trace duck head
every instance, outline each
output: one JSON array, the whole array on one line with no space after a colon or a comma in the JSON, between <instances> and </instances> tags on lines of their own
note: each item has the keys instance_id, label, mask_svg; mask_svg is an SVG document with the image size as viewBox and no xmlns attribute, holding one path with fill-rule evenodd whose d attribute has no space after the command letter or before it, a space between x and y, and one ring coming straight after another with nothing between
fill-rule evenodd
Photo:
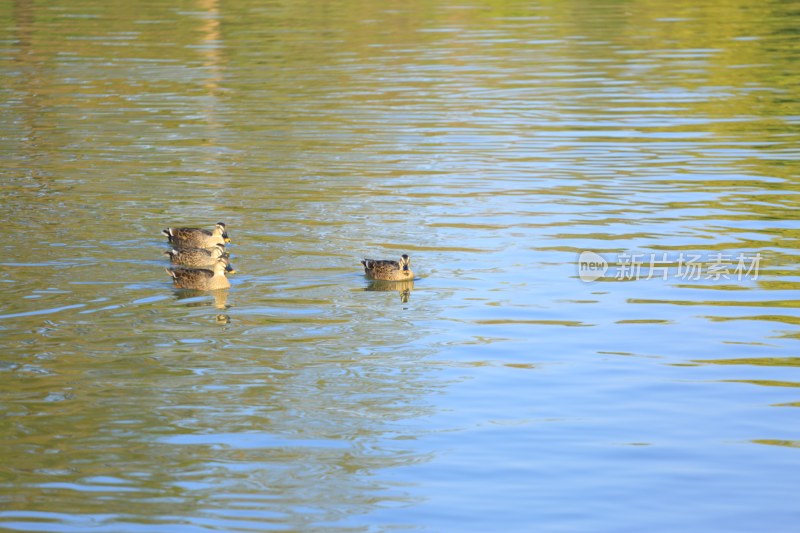
<instances>
[{"instance_id":1,"label":"duck head","mask_svg":"<svg viewBox=\"0 0 800 533\"><path fill-rule=\"evenodd\" d=\"M220 235L221 235L225 242L227 243L231 242L226 230L226 226L224 222L219 222L216 224L215 231Z\"/></svg>"}]
</instances>

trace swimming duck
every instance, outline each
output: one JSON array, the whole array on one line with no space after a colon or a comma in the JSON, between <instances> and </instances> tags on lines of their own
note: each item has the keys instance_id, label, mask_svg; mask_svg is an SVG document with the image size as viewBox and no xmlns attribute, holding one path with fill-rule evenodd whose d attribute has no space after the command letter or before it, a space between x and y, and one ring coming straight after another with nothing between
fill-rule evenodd
<instances>
[{"instance_id":1,"label":"swimming duck","mask_svg":"<svg viewBox=\"0 0 800 533\"><path fill-rule=\"evenodd\" d=\"M163 252L169 257L172 264L196 268L213 267L219 258L228 258L230 254L226 252L223 244L219 243L212 248L199 248L173 249Z\"/></svg>"},{"instance_id":2,"label":"swimming duck","mask_svg":"<svg viewBox=\"0 0 800 533\"><path fill-rule=\"evenodd\" d=\"M399 281L413 280L413 273L410 269L410 259L408 255L403 254L398 261L365 259L360 263L364 266L365 274L368 278L376 280Z\"/></svg>"},{"instance_id":3,"label":"swimming duck","mask_svg":"<svg viewBox=\"0 0 800 533\"><path fill-rule=\"evenodd\" d=\"M173 278L173 282L176 287L181 289L212 290L230 288L230 283L225 274L228 266L228 261L224 258L219 258L213 267L213 270L207 269L174 267L166 269L169 275Z\"/></svg>"},{"instance_id":4,"label":"swimming duck","mask_svg":"<svg viewBox=\"0 0 800 533\"><path fill-rule=\"evenodd\" d=\"M230 241L226 229L226 225L219 221L212 232L201 228L167 228L161 232L168 237L169 242L175 245L179 248L208 248L216 246L218 244L224 244Z\"/></svg>"}]
</instances>

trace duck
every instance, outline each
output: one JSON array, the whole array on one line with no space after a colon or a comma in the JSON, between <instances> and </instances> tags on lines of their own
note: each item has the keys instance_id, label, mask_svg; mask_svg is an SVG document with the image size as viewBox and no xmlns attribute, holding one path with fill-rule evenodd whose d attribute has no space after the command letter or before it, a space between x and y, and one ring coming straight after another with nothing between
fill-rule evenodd
<instances>
[{"instance_id":1,"label":"duck","mask_svg":"<svg viewBox=\"0 0 800 533\"><path fill-rule=\"evenodd\" d=\"M210 248L220 244L231 242L226 229L226 225L222 222L218 222L213 231L197 228L168 228L161 231L168 239L168 241L179 248Z\"/></svg>"},{"instance_id":2,"label":"duck","mask_svg":"<svg viewBox=\"0 0 800 533\"><path fill-rule=\"evenodd\" d=\"M414 275L410 268L410 259L408 255L402 254L399 261L366 259L362 260L361 263L364 267L365 274L369 279L391 281L402 281L413 280Z\"/></svg>"},{"instance_id":3,"label":"duck","mask_svg":"<svg viewBox=\"0 0 800 533\"><path fill-rule=\"evenodd\" d=\"M213 267L219 258L229 258L229 253L225 251L225 247L222 243L218 243L214 247L206 248L181 248L177 249L173 248L163 253L169 257L172 264L196 268Z\"/></svg>"},{"instance_id":4,"label":"duck","mask_svg":"<svg viewBox=\"0 0 800 533\"><path fill-rule=\"evenodd\" d=\"M166 269L167 273L172 277L175 287L183 289L190 289L208 291L212 290L225 289L230 287L230 283L226 276L226 271L229 264L226 258L219 258L211 269L173 267Z\"/></svg>"}]
</instances>

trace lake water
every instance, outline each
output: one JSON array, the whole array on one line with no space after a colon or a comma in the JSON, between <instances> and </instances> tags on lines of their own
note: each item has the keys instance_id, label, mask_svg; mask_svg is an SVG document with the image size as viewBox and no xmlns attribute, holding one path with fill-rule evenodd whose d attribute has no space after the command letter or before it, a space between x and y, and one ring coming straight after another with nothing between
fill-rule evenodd
<instances>
[{"instance_id":1,"label":"lake water","mask_svg":"<svg viewBox=\"0 0 800 533\"><path fill-rule=\"evenodd\" d=\"M583 0L565 2L154 0L140 2L11 0L0 5L0 163L4 233L0 274L0 529L63 532L344 531L742 532L798 530L800 484L800 271L800 12L792 2ZM161 229L179 224L211 228L219 220L228 224L235 273L230 290L215 294L177 291L169 284ZM378 285L365 280L358 261L364 257L395 259L408 252L416 277L412 285Z\"/></svg>"}]
</instances>

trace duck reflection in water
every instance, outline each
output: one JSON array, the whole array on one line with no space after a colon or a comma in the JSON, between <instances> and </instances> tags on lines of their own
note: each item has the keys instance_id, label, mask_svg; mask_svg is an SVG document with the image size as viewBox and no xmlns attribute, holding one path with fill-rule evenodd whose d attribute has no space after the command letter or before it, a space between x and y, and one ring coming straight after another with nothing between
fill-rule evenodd
<instances>
[{"instance_id":1,"label":"duck reflection in water","mask_svg":"<svg viewBox=\"0 0 800 533\"><path fill-rule=\"evenodd\" d=\"M188 289L175 289L175 295L177 300L192 300L186 303L187 307L201 307L209 305L208 296L213 296L213 304L216 309L224 310L230 308L227 300L229 293L229 289L220 289L208 291L204 290Z\"/></svg>"},{"instance_id":2,"label":"duck reflection in water","mask_svg":"<svg viewBox=\"0 0 800 533\"><path fill-rule=\"evenodd\" d=\"M381 292L394 291L398 292L402 303L407 303L409 299L410 295L414 288L414 280L403 281L371 280L368 284L365 290L370 291L379 291Z\"/></svg>"}]
</instances>

